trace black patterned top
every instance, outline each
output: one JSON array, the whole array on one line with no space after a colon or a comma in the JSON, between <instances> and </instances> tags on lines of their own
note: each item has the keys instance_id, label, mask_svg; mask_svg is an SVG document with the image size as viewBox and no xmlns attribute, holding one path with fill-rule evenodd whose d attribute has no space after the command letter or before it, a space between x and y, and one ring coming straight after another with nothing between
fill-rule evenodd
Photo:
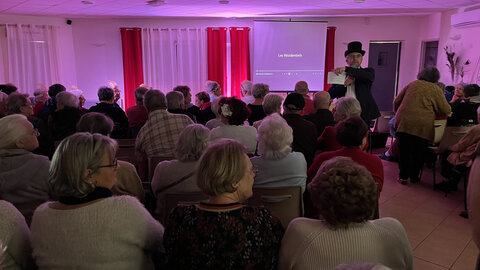
<instances>
[{"instance_id":1,"label":"black patterned top","mask_svg":"<svg viewBox=\"0 0 480 270\"><path fill-rule=\"evenodd\" d=\"M264 208L243 206L239 204L217 205L202 203L194 206L178 206L171 212L164 236L164 243L168 260L168 269L276 269L278 261L279 250L284 230L279 220L271 215L270 211Z\"/></svg>"}]
</instances>

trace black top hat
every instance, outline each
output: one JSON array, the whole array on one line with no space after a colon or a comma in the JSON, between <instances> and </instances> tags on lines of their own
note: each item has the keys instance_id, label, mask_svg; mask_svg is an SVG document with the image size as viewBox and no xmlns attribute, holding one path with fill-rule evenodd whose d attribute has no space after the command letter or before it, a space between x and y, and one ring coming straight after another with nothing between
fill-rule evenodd
<instances>
[{"instance_id":1,"label":"black top hat","mask_svg":"<svg viewBox=\"0 0 480 270\"><path fill-rule=\"evenodd\" d=\"M358 41L353 41L348 44L348 48L345 52L345 57L351 53L353 52L357 52L361 54L362 56L366 53L364 52L366 51L362 50L362 43Z\"/></svg>"}]
</instances>

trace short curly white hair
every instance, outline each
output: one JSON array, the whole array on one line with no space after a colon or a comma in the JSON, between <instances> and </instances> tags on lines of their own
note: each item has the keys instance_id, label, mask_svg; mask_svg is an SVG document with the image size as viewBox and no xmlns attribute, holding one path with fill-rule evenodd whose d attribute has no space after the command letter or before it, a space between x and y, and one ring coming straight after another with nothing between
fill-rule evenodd
<instances>
[{"instance_id":1,"label":"short curly white hair","mask_svg":"<svg viewBox=\"0 0 480 270\"><path fill-rule=\"evenodd\" d=\"M273 160L277 160L282 158L288 155L292 150L291 145L293 141L293 130L287 123L280 115L275 113L268 116L263 119L258 129L257 135L258 147L258 153L262 156L267 159Z\"/></svg>"}]
</instances>

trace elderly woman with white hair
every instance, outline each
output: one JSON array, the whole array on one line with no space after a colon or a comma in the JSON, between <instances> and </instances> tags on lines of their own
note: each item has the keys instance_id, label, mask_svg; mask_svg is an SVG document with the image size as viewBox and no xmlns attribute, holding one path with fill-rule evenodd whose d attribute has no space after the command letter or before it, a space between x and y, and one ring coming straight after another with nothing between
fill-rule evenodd
<instances>
[{"instance_id":1,"label":"elderly woman with white hair","mask_svg":"<svg viewBox=\"0 0 480 270\"><path fill-rule=\"evenodd\" d=\"M207 146L210 130L200 124L190 124L181 132L175 147L174 152L176 159L163 161L156 166L152 180L152 189L157 199L157 206L156 211L157 219L164 220L164 216L170 213L163 213L163 207L165 204L165 194L170 193L178 193L201 192L195 181L195 167L199 158Z\"/></svg>"},{"instance_id":2,"label":"elderly woman with white hair","mask_svg":"<svg viewBox=\"0 0 480 270\"><path fill-rule=\"evenodd\" d=\"M255 99L252 103L248 104L248 106L252 112L249 118L248 119L250 125L253 125L253 123L262 119L266 116L266 113L265 113L262 105L264 98L269 92L269 85L261 83L258 83L254 85L252 90L252 94Z\"/></svg>"},{"instance_id":3,"label":"elderly woman with white hair","mask_svg":"<svg viewBox=\"0 0 480 270\"><path fill-rule=\"evenodd\" d=\"M255 98L252 95L252 91L253 85L252 81L248 80L244 80L241 84L241 89L242 101L244 101L247 105L253 102L254 102Z\"/></svg>"},{"instance_id":4,"label":"elderly woman with white hair","mask_svg":"<svg viewBox=\"0 0 480 270\"><path fill-rule=\"evenodd\" d=\"M292 152L291 145L293 141L293 133L292 129L282 117L278 114L273 114L264 118L258 130L257 136L258 144L258 153L260 156L251 157L251 161L253 165L258 171L255 177L254 186L265 187L300 186L302 189L302 194L305 190L307 175L307 164L303 154L300 152Z\"/></svg>"},{"instance_id":5,"label":"elderly woman with white hair","mask_svg":"<svg viewBox=\"0 0 480 270\"><path fill-rule=\"evenodd\" d=\"M23 114L12 114L0 119L0 159L0 197L5 200L15 205L24 216L29 224L34 210L40 204L50 199L50 186L48 182L48 173L50 162L47 157L34 154L31 152L38 147L38 132Z\"/></svg>"},{"instance_id":6,"label":"elderly woman with white hair","mask_svg":"<svg viewBox=\"0 0 480 270\"><path fill-rule=\"evenodd\" d=\"M116 182L117 161L115 157L117 143L108 137L99 134L77 133L64 139L57 148L53 157L49 175L49 179L54 193L59 200L45 203L36 209L32 220L31 231L33 254L39 269L154 269L148 253L161 248L164 228L161 224L156 221L136 198L129 196L113 196L110 190Z\"/></svg>"},{"instance_id":7,"label":"elderly woman with white hair","mask_svg":"<svg viewBox=\"0 0 480 270\"><path fill-rule=\"evenodd\" d=\"M272 114L276 113L280 115L281 113L281 109L283 101L283 97L279 95L270 93L264 97L262 104L263 109L266 115L268 116ZM258 128L262 122L263 118L262 120L255 121L253 124L253 128L254 126L258 131Z\"/></svg>"},{"instance_id":8,"label":"elderly woman with white hair","mask_svg":"<svg viewBox=\"0 0 480 270\"><path fill-rule=\"evenodd\" d=\"M206 90L210 95L210 101L212 102L216 99L222 96L222 90L218 82L214 81L207 81L206 84Z\"/></svg>"},{"instance_id":9,"label":"elderly woman with white hair","mask_svg":"<svg viewBox=\"0 0 480 270\"><path fill-rule=\"evenodd\" d=\"M333 112L334 121L337 123L344 119L348 118L352 116L361 116L361 108L360 104L358 100L352 97L343 97L338 99L336 103L334 113ZM323 151L332 151L337 150L342 148L342 146L336 139L335 126L326 126L323 132L317 140L317 148ZM364 147L367 148L367 145Z\"/></svg>"},{"instance_id":10,"label":"elderly woman with white hair","mask_svg":"<svg viewBox=\"0 0 480 270\"><path fill-rule=\"evenodd\" d=\"M222 122L221 117L219 110L220 107L219 102L223 99L221 98L215 98L211 103L210 107L208 108L215 116L215 118L211 119L206 122L205 126L211 130L217 127L220 127L226 125Z\"/></svg>"},{"instance_id":11,"label":"elderly woman with white hair","mask_svg":"<svg viewBox=\"0 0 480 270\"><path fill-rule=\"evenodd\" d=\"M198 186L205 194L209 195L209 199L196 205L184 206L177 206L170 215L165 234L164 241L168 262L168 269L277 269L279 245L283 234L283 229L279 220L271 215L270 211L264 208L246 206L241 203L253 196L252 185L254 181L255 171L246 153L245 147L237 141L228 139L222 139L208 147L202 155L196 169L196 180Z\"/></svg>"},{"instance_id":12,"label":"elderly woman with white hair","mask_svg":"<svg viewBox=\"0 0 480 270\"><path fill-rule=\"evenodd\" d=\"M56 98L57 106L57 110L50 115L48 119L48 124L50 135L51 141L59 141L76 132L76 125L83 113L79 108L79 101L78 97L74 94L67 91L64 91L57 94Z\"/></svg>"},{"instance_id":13,"label":"elderly woman with white hair","mask_svg":"<svg viewBox=\"0 0 480 270\"><path fill-rule=\"evenodd\" d=\"M279 269L322 269L329 270L342 263L351 263L372 262L381 264L392 269L413 269L413 255L407 235L401 223L393 218L383 218L371 221L375 211L376 201L378 197L376 185L367 169L347 157L337 157L325 162L317 173L312 182L308 184L308 189L311 194L314 205L319 209L320 219L296 218L289 225L282 241Z\"/></svg>"}]
</instances>

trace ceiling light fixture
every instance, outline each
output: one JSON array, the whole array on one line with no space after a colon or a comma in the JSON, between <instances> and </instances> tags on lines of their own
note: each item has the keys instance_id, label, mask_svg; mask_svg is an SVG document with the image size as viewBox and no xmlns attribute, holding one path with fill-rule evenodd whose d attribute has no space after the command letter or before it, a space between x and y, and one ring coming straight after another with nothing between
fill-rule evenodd
<instances>
[{"instance_id":1,"label":"ceiling light fixture","mask_svg":"<svg viewBox=\"0 0 480 270\"><path fill-rule=\"evenodd\" d=\"M364 0L354 0L354 3L363 3L366 1Z\"/></svg>"},{"instance_id":2,"label":"ceiling light fixture","mask_svg":"<svg viewBox=\"0 0 480 270\"><path fill-rule=\"evenodd\" d=\"M221 4L229 4L229 0L219 0L218 2Z\"/></svg>"},{"instance_id":3,"label":"ceiling light fixture","mask_svg":"<svg viewBox=\"0 0 480 270\"><path fill-rule=\"evenodd\" d=\"M83 4L88 5L90 5L94 3L91 1L84 0L80 2Z\"/></svg>"},{"instance_id":4,"label":"ceiling light fixture","mask_svg":"<svg viewBox=\"0 0 480 270\"><path fill-rule=\"evenodd\" d=\"M165 1L163 0L148 0L150 1L146 1L146 5L154 7L160 6L165 4Z\"/></svg>"}]
</instances>

